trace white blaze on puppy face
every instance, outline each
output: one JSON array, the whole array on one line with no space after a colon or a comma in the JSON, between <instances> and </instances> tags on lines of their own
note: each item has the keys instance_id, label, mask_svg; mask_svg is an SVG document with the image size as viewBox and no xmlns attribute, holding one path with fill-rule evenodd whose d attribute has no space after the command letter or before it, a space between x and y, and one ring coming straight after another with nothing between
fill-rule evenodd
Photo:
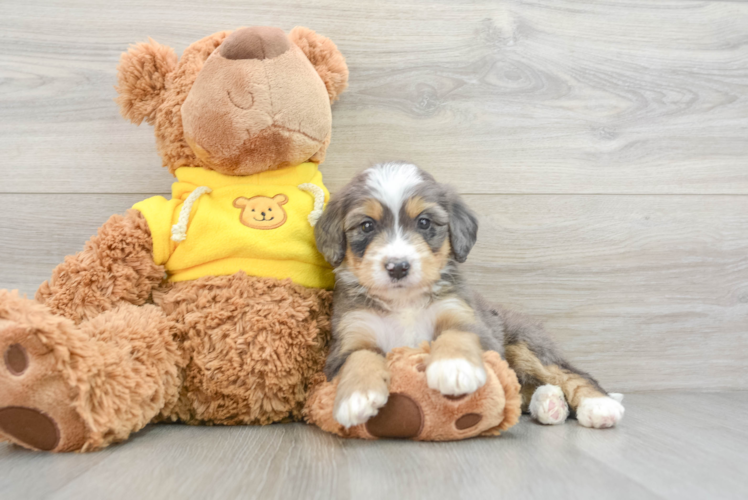
<instances>
[{"instance_id":1,"label":"white blaze on puppy face","mask_svg":"<svg viewBox=\"0 0 748 500\"><path fill-rule=\"evenodd\" d=\"M390 209L395 216L395 225L397 226L400 209L412 192L415 187L422 183L423 179L417 167L411 164L403 164L387 163L380 166L367 170L367 186L378 200Z\"/></svg>"},{"instance_id":2,"label":"white blaze on puppy face","mask_svg":"<svg viewBox=\"0 0 748 500\"><path fill-rule=\"evenodd\" d=\"M367 186L372 194L395 217L390 221L391 227L381 228L386 230L387 237L376 246L369 249L364 257L364 264L370 268L370 274L377 288L407 288L419 285L422 278L421 265L424 250L420 244L402 230L399 219L401 210L417 186L424 181L416 165L391 163L368 169L367 174ZM389 262L407 262L410 268L405 278L395 281L390 276L385 266Z\"/></svg>"}]
</instances>

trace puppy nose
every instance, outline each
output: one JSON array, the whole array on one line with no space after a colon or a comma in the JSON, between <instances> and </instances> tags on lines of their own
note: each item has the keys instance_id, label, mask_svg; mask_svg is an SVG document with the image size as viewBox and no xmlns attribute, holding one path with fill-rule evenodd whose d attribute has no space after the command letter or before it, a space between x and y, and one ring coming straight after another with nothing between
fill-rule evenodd
<instances>
[{"instance_id":1,"label":"puppy nose","mask_svg":"<svg viewBox=\"0 0 748 500\"><path fill-rule=\"evenodd\" d=\"M270 59L278 56L290 49L290 41L282 29L273 27L251 27L237 30L226 38L220 46L220 54L225 58L233 60L246 59Z\"/></svg>"},{"instance_id":2,"label":"puppy nose","mask_svg":"<svg viewBox=\"0 0 748 500\"><path fill-rule=\"evenodd\" d=\"M400 280L407 276L410 266L410 264L406 261L401 261L397 262L393 261L390 261L385 264L385 269L387 270L390 277L396 280Z\"/></svg>"},{"instance_id":3,"label":"puppy nose","mask_svg":"<svg viewBox=\"0 0 748 500\"><path fill-rule=\"evenodd\" d=\"M267 214L265 212L261 212L261 214L263 217Z\"/></svg>"}]
</instances>

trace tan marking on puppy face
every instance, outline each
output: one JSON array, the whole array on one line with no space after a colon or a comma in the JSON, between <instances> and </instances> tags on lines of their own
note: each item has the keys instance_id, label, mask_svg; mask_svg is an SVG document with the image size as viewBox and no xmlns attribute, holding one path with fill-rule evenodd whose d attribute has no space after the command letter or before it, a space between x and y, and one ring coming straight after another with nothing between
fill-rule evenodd
<instances>
[{"instance_id":1,"label":"tan marking on puppy face","mask_svg":"<svg viewBox=\"0 0 748 500\"><path fill-rule=\"evenodd\" d=\"M381 204L378 200L372 198L368 198L364 203L362 207L364 215L370 217L379 222L382 218L383 212L383 208Z\"/></svg>"},{"instance_id":2,"label":"tan marking on puppy face","mask_svg":"<svg viewBox=\"0 0 748 500\"><path fill-rule=\"evenodd\" d=\"M583 398L594 397L603 397L607 395L598 390L592 383L580 375L563 369L556 365L544 365L524 342L506 347L505 352L506 358L511 367L517 371L527 374L537 379L544 384L558 385L562 390L572 408L576 409Z\"/></svg>"},{"instance_id":3,"label":"tan marking on puppy face","mask_svg":"<svg viewBox=\"0 0 748 500\"><path fill-rule=\"evenodd\" d=\"M423 275L423 280L425 285L430 286L441 278L441 272L448 263L451 247L448 239L446 239L437 253L433 253L426 243L422 240L417 246L419 255L421 258L421 267Z\"/></svg>"},{"instance_id":4,"label":"tan marking on puppy face","mask_svg":"<svg viewBox=\"0 0 748 500\"><path fill-rule=\"evenodd\" d=\"M383 208L380 202L374 199L367 199L359 206L350 210L345 216L344 225L346 230L351 229L357 225L361 224L363 220L368 217L376 221L380 221L383 214Z\"/></svg>"},{"instance_id":5,"label":"tan marking on puppy face","mask_svg":"<svg viewBox=\"0 0 748 500\"><path fill-rule=\"evenodd\" d=\"M240 222L249 228L268 230L277 228L283 225L287 219L287 215L282 206L288 202L288 197L281 193L271 198L264 196L257 196L250 198L240 197L235 199L233 203L234 207L243 209L240 215Z\"/></svg>"},{"instance_id":6,"label":"tan marking on puppy face","mask_svg":"<svg viewBox=\"0 0 748 500\"><path fill-rule=\"evenodd\" d=\"M420 196L413 196L407 200L405 206L405 210L407 214L411 219L415 219L422 213L426 210L436 205L433 203L427 202Z\"/></svg>"},{"instance_id":7,"label":"tan marking on puppy face","mask_svg":"<svg viewBox=\"0 0 748 500\"><path fill-rule=\"evenodd\" d=\"M374 269L377 264L372 257L377 248L383 247L386 243L386 234L380 233L372 240L363 256L359 259L353 252L349 246L346 251L346 262L349 268L361 285L369 289L376 288L377 284L375 277L375 272L379 269Z\"/></svg>"}]
</instances>

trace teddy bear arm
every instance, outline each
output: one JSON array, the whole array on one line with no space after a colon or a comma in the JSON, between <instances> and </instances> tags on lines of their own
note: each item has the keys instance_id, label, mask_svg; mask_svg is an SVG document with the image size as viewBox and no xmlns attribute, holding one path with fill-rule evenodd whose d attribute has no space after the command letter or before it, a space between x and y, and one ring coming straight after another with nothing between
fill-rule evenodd
<instances>
[{"instance_id":1,"label":"teddy bear arm","mask_svg":"<svg viewBox=\"0 0 748 500\"><path fill-rule=\"evenodd\" d=\"M114 215L98 229L98 233L89 240L82 251L68 257L55 268L50 279L42 284L36 292L36 300L50 308L53 313L69 318L77 323L94 317L121 304L142 305L149 299L152 289L164 279L164 268L154 263L152 238L147 222L140 212L130 209L124 216Z\"/></svg>"}]
</instances>

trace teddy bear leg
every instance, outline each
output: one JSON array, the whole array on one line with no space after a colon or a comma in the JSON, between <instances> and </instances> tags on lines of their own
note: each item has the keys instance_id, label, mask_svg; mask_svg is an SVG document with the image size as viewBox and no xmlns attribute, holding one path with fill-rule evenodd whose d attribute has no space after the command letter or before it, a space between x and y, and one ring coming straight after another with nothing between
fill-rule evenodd
<instances>
[{"instance_id":1,"label":"teddy bear leg","mask_svg":"<svg viewBox=\"0 0 748 500\"><path fill-rule=\"evenodd\" d=\"M154 306L122 306L76 326L72 321L52 314L44 306L7 291L0 292L0 437L30 449L59 452L64 451L90 451L127 438L129 434L143 427L166 406L176 403L180 382L178 367L179 355L172 337L172 327L160 310Z\"/></svg>"}]
</instances>

